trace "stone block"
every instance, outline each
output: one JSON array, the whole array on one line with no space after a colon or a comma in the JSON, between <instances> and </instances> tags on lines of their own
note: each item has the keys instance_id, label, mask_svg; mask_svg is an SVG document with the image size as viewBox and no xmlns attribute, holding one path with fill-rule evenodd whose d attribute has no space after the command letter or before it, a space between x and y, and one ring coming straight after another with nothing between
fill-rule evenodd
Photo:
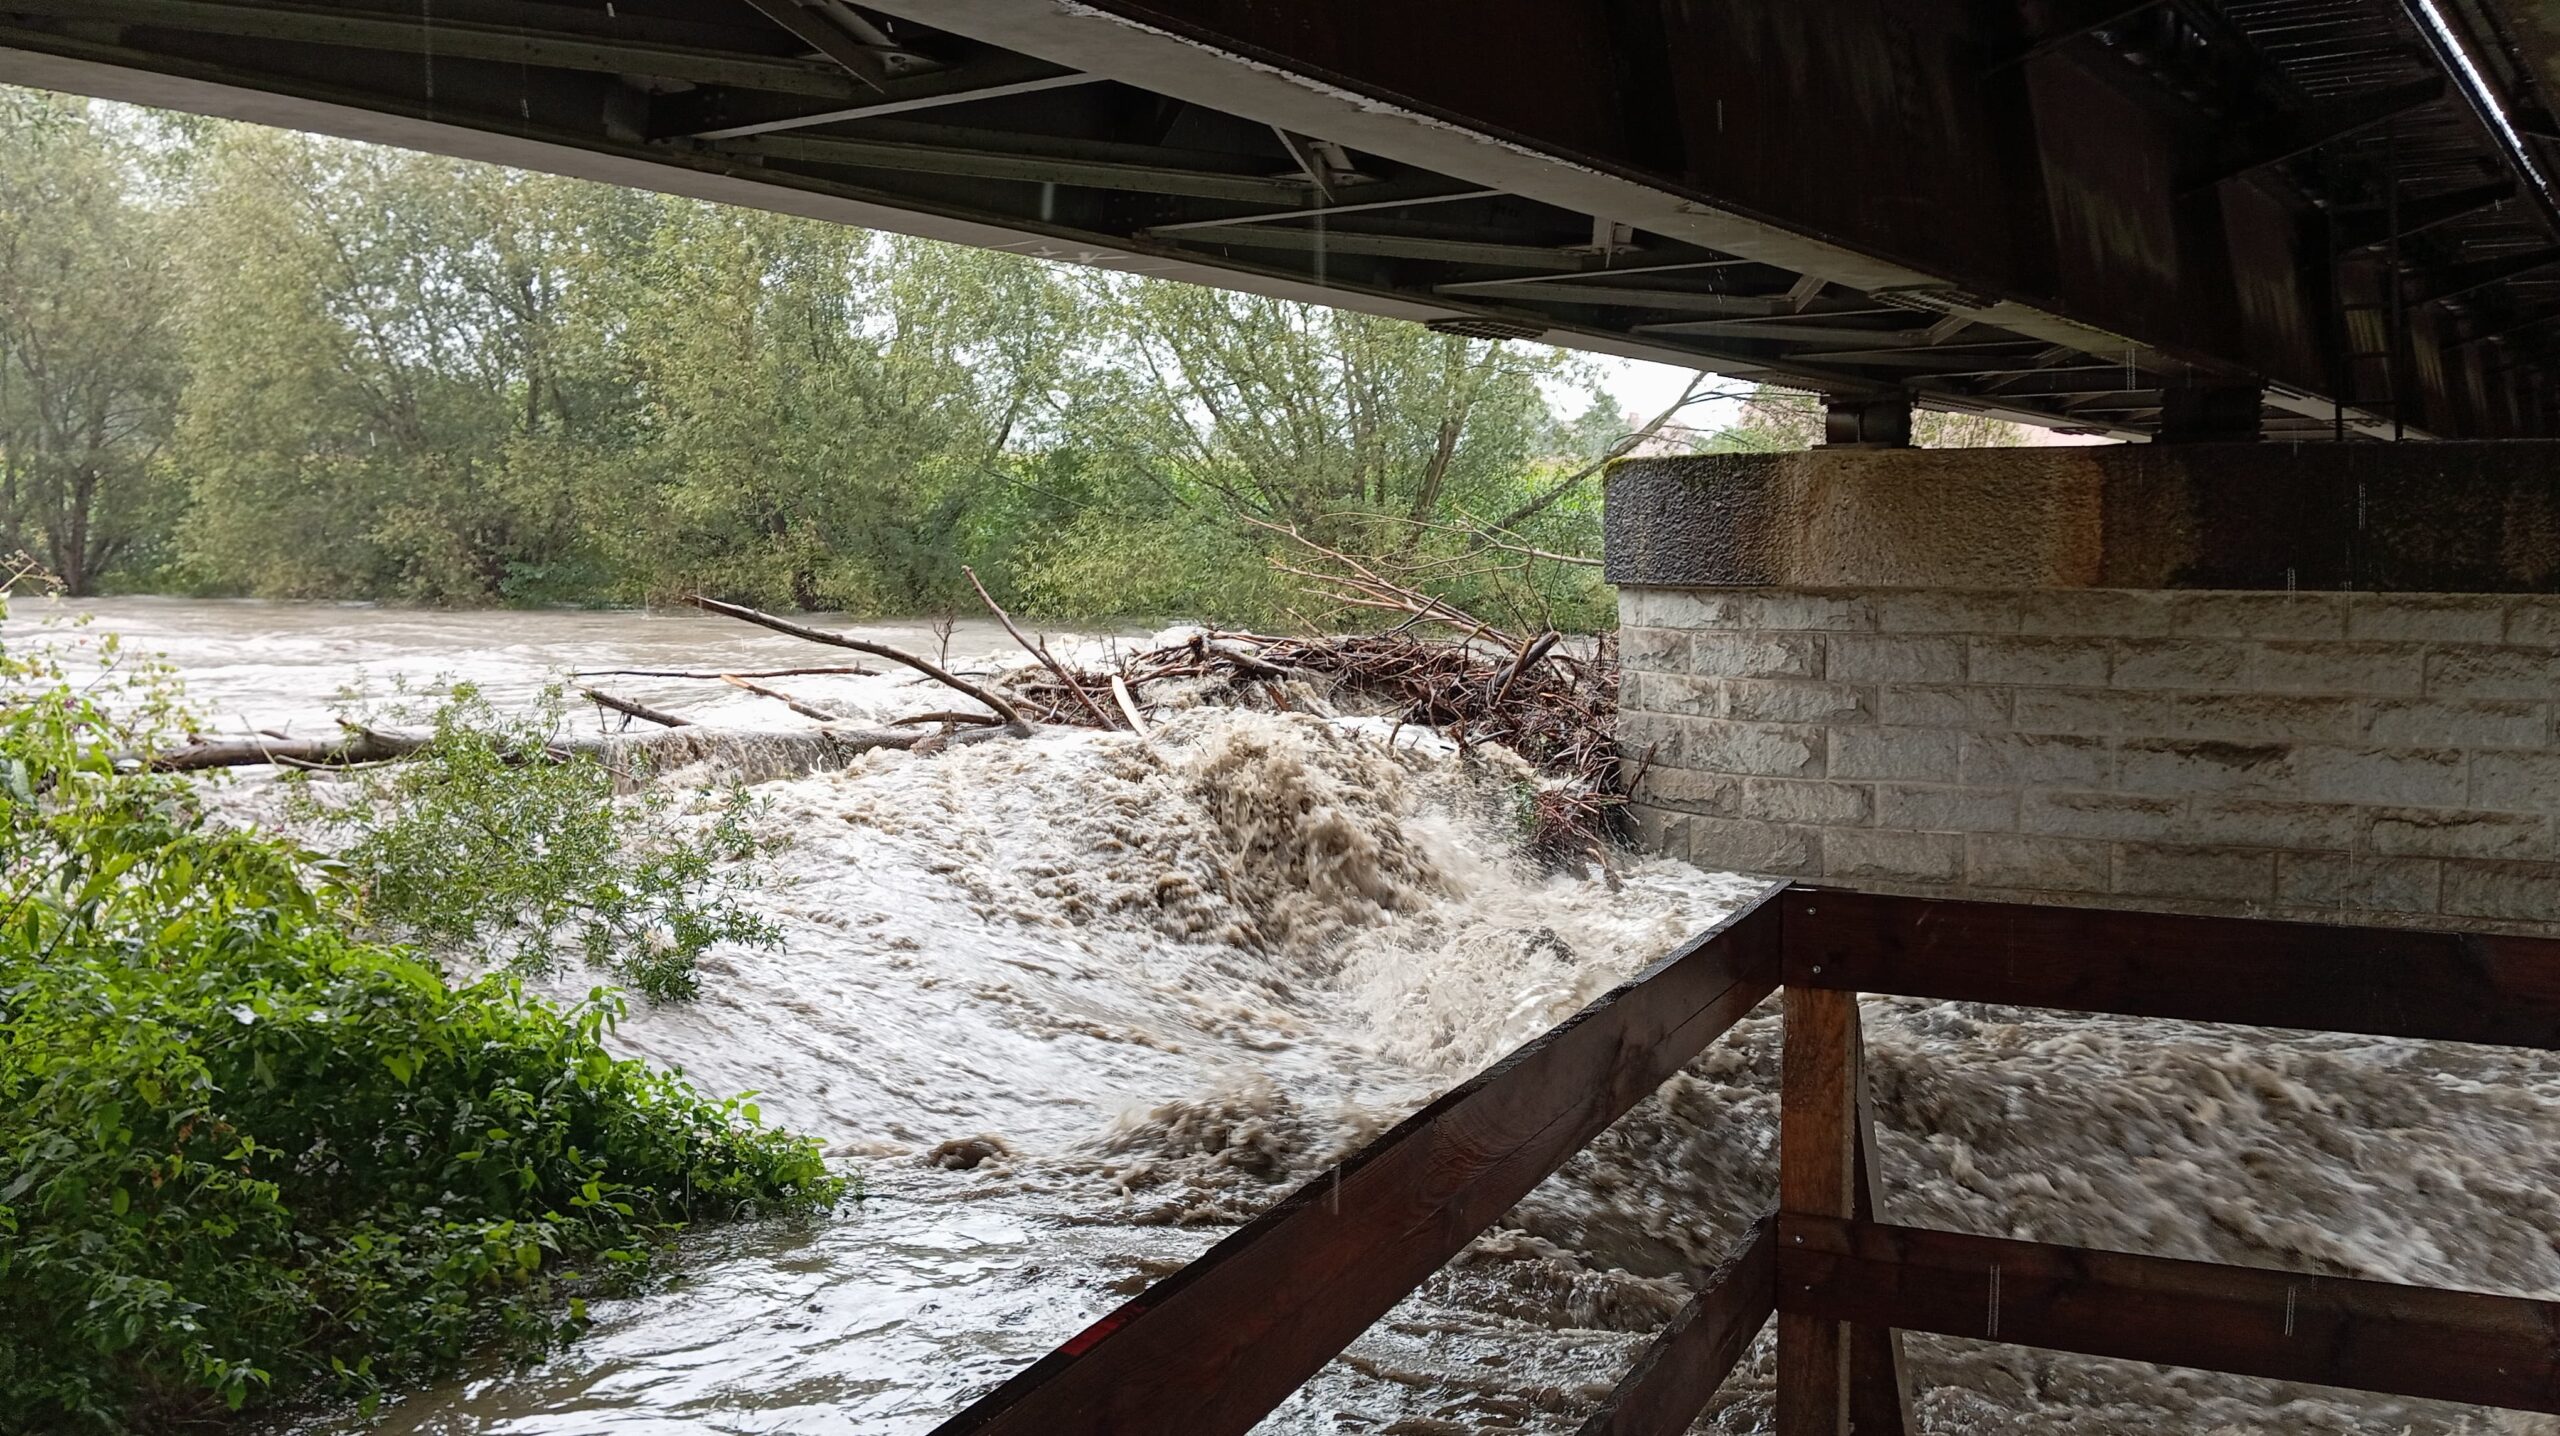
<instances>
[{"instance_id":1,"label":"stone block","mask_svg":"<svg viewBox=\"0 0 2560 1436\"><path fill-rule=\"evenodd\" d=\"M1845 724L1873 721L1868 691L1846 685L1809 680L1763 680L1733 679L1719 681L1723 702L1722 715L1741 721L1790 723Z\"/></svg>"},{"instance_id":2,"label":"stone block","mask_svg":"<svg viewBox=\"0 0 2560 1436\"><path fill-rule=\"evenodd\" d=\"M2166 690L2229 689L2247 686L2246 677L2254 651L2249 645L2233 641L2192 638L2125 642L2117 645L2111 672L2114 687L2155 691Z\"/></svg>"},{"instance_id":3,"label":"stone block","mask_svg":"<svg viewBox=\"0 0 2560 1436\"><path fill-rule=\"evenodd\" d=\"M1651 803L1690 812L1722 816L1739 816L1743 779L1729 774L1707 772L1658 764L1646 770L1639 795Z\"/></svg>"},{"instance_id":4,"label":"stone block","mask_svg":"<svg viewBox=\"0 0 2560 1436\"><path fill-rule=\"evenodd\" d=\"M1690 635L1691 670L1698 675L1728 678L1820 678L1822 674L1823 652L1820 639L1811 635L1702 631Z\"/></svg>"},{"instance_id":5,"label":"stone block","mask_svg":"<svg viewBox=\"0 0 2560 1436\"><path fill-rule=\"evenodd\" d=\"M2434 689L2428 679L2428 651L2416 645L2270 642L2259 645L2247 679L2247 687L2269 692L2313 692L2369 696L2413 695Z\"/></svg>"},{"instance_id":6,"label":"stone block","mask_svg":"<svg viewBox=\"0 0 2560 1436\"><path fill-rule=\"evenodd\" d=\"M2215 901L2263 903L2273 899L2275 855L2272 851L2213 847L2122 844L2113 849L2112 892L2128 896L2206 899Z\"/></svg>"},{"instance_id":7,"label":"stone block","mask_svg":"<svg viewBox=\"0 0 2560 1436\"><path fill-rule=\"evenodd\" d=\"M2378 700L2367 703L2368 734L2376 743L2424 747L2507 748L2547 748L2553 745L2553 706L2519 700L2459 700L2422 698Z\"/></svg>"},{"instance_id":8,"label":"stone block","mask_svg":"<svg viewBox=\"0 0 2560 1436\"><path fill-rule=\"evenodd\" d=\"M2347 637L2351 640L2403 641L2499 644L2505 632L2510 601L2500 595L2358 593L2349 597Z\"/></svg>"},{"instance_id":9,"label":"stone block","mask_svg":"<svg viewBox=\"0 0 2560 1436\"><path fill-rule=\"evenodd\" d=\"M2086 788L2106 787L2112 780L2116 758L2105 738L2058 734L2041 735L1996 733L1963 735L1960 780L1968 785L1987 787L2044 785Z\"/></svg>"},{"instance_id":10,"label":"stone block","mask_svg":"<svg viewBox=\"0 0 2560 1436\"><path fill-rule=\"evenodd\" d=\"M1693 769L1757 776L1789 776L1818 775L1822 770L1825 733L1821 729L1698 719L1685 720L1679 738L1680 765Z\"/></svg>"},{"instance_id":11,"label":"stone block","mask_svg":"<svg viewBox=\"0 0 2560 1436\"><path fill-rule=\"evenodd\" d=\"M2105 643L2082 639L2023 638L1978 638L1971 641L1967 669L1974 683L2016 686L2066 687L2099 687L2108 684L2110 655Z\"/></svg>"},{"instance_id":12,"label":"stone block","mask_svg":"<svg viewBox=\"0 0 2560 1436\"><path fill-rule=\"evenodd\" d=\"M1631 586L1619 589L1619 619L1621 626L1669 629L1688 631L1726 625L1726 598L1720 591Z\"/></svg>"},{"instance_id":13,"label":"stone block","mask_svg":"<svg viewBox=\"0 0 2560 1436\"><path fill-rule=\"evenodd\" d=\"M2469 806L2480 809L2548 814L2560 811L2560 752L2488 752L2471 755Z\"/></svg>"},{"instance_id":14,"label":"stone block","mask_svg":"<svg viewBox=\"0 0 2560 1436\"><path fill-rule=\"evenodd\" d=\"M1889 783L1876 786L1874 793L1874 820L1879 827L1920 831L1997 832L2016 828L2019 797L2014 791L1956 786Z\"/></svg>"},{"instance_id":15,"label":"stone block","mask_svg":"<svg viewBox=\"0 0 2560 1436\"><path fill-rule=\"evenodd\" d=\"M1962 683L1965 679L1965 647L1963 639L1892 634L1864 635L1834 634L1826 637L1828 653L1826 675L1835 681L1867 683Z\"/></svg>"},{"instance_id":16,"label":"stone block","mask_svg":"<svg viewBox=\"0 0 2560 1436\"><path fill-rule=\"evenodd\" d=\"M2272 695L2248 693L2181 693L2175 699L2174 715L2163 731L2170 736L2223 738L2262 742L2320 740L2351 741L2365 737L2367 716L2361 700L2329 695Z\"/></svg>"},{"instance_id":17,"label":"stone block","mask_svg":"<svg viewBox=\"0 0 2560 1436\"><path fill-rule=\"evenodd\" d=\"M1869 600L1879 632L1892 633L2008 634L2018 631L2022 606L2028 597L2012 591L1911 590L1879 592Z\"/></svg>"},{"instance_id":18,"label":"stone block","mask_svg":"<svg viewBox=\"0 0 2560 1436\"><path fill-rule=\"evenodd\" d=\"M2020 688L2014 691L2012 725L2019 732L2094 735L2158 735L2169 731L2178 699L2172 695L2099 688Z\"/></svg>"},{"instance_id":19,"label":"stone block","mask_svg":"<svg viewBox=\"0 0 2560 1436\"><path fill-rule=\"evenodd\" d=\"M2268 847L2296 850L2351 849L2357 846L2369 822L2369 810L2350 804L2267 800L2219 796L2200 796L2190 799L2183 840L2210 844Z\"/></svg>"},{"instance_id":20,"label":"stone block","mask_svg":"<svg viewBox=\"0 0 2560 1436\"><path fill-rule=\"evenodd\" d=\"M1628 675L1621 684L1631 681L1636 685L1637 701L1643 711L1691 717L1721 717L1727 709L1721 680L1682 673L1649 672Z\"/></svg>"},{"instance_id":21,"label":"stone block","mask_svg":"<svg viewBox=\"0 0 2560 1436\"><path fill-rule=\"evenodd\" d=\"M2300 795L2309 799L2381 806L2456 807L2463 805L2470 785L2466 757L2461 752L2306 745L2296 751L2295 767Z\"/></svg>"},{"instance_id":22,"label":"stone block","mask_svg":"<svg viewBox=\"0 0 2560 1436\"><path fill-rule=\"evenodd\" d=\"M1877 691L1876 714L1878 721L1902 726L1987 729L2008 727L2012 720L2012 690L2007 688L1934 685L1886 685Z\"/></svg>"},{"instance_id":23,"label":"stone block","mask_svg":"<svg viewBox=\"0 0 2560 1436\"><path fill-rule=\"evenodd\" d=\"M2169 597L2171 632L2201 637L2284 639L2336 639L2345 636L2346 594L2218 592L2178 592Z\"/></svg>"},{"instance_id":24,"label":"stone block","mask_svg":"<svg viewBox=\"0 0 2560 1436\"><path fill-rule=\"evenodd\" d=\"M2028 595L2020 610L2020 631L2027 634L2140 637L2165 635L2170 632L2173 594L2164 590L2064 590L2039 591Z\"/></svg>"},{"instance_id":25,"label":"stone block","mask_svg":"<svg viewBox=\"0 0 2560 1436\"><path fill-rule=\"evenodd\" d=\"M1688 851L1687 815L1660 807L1639 803L1629 807L1636 842L1646 851L1682 855Z\"/></svg>"},{"instance_id":26,"label":"stone block","mask_svg":"<svg viewBox=\"0 0 2560 1436\"><path fill-rule=\"evenodd\" d=\"M2450 862L2444 865L2443 891L2440 903L2441 911L2455 916L2526 921L2547 924L2560 922L2560 865L2546 863Z\"/></svg>"},{"instance_id":27,"label":"stone block","mask_svg":"<svg viewBox=\"0 0 2560 1436\"><path fill-rule=\"evenodd\" d=\"M1679 719L1643 711L1628 710L1620 713L1616 727L1618 750L1630 761L1677 762Z\"/></svg>"},{"instance_id":28,"label":"stone block","mask_svg":"<svg viewBox=\"0 0 2560 1436\"><path fill-rule=\"evenodd\" d=\"M1758 630L1848 632L1869 632L1878 627L1870 598L1862 595L1801 591L1771 590L1737 592L1727 596L1725 614L1729 626Z\"/></svg>"},{"instance_id":29,"label":"stone block","mask_svg":"<svg viewBox=\"0 0 2560 1436\"><path fill-rule=\"evenodd\" d=\"M2518 596L2509 607L2504 641L2509 645L2560 649L2560 595L2538 594Z\"/></svg>"},{"instance_id":30,"label":"stone block","mask_svg":"<svg viewBox=\"0 0 2560 1436\"><path fill-rule=\"evenodd\" d=\"M1681 629L1622 626L1619 631L1620 658L1623 670L1628 672L1645 671L1686 672L1690 670L1689 632Z\"/></svg>"},{"instance_id":31,"label":"stone block","mask_svg":"<svg viewBox=\"0 0 2560 1436\"><path fill-rule=\"evenodd\" d=\"M2160 795L2289 795L2298 790L2297 747L2284 743L2254 743L2209 739L2136 739L2123 742L2117 752L2117 784L2124 792Z\"/></svg>"},{"instance_id":32,"label":"stone block","mask_svg":"<svg viewBox=\"0 0 2560 1436\"><path fill-rule=\"evenodd\" d=\"M2022 833L2110 841L2162 841L2176 838L2184 827L2186 804L2184 799L2074 790L2034 789L2021 795L2017 825Z\"/></svg>"},{"instance_id":33,"label":"stone block","mask_svg":"<svg viewBox=\"0 0 2560 1436\"><path fill-rule=\"evenodd\" d=\"M2552 842L2552 820L2541 814L2479 812L2444 809L2379 809L2372 814L2370 843L2373 851L2384 854L2504 860L2551 860L2560 857Z\"/></svg>"},{"instance_id":34,"label":"stone block","mask_svg":"<svg viewBox=\"0 0 2560 1436\"><path fill-rule=\"evenodd\" d=\"M2423 687L2428 695L2472 699L2515 699L2547 701L2560 697L2560 654L2538 648L2455 648L2435 651L2426 656Z\"/></svg>"},{"instance_id":35,"label":"stone block","mask_svg":"<svg viewBox=\"0 0 2560 1436\"><path fill-rule=\"evenodd\" d=\"M1831 781L1754 778L1740 780L1739 815L1759 821L1833 827L1864 824L1871 820L1873 809L1870 789L1864 785Z\"/></svg>"},{"instance_id":36,"label":"stone block","mask_svg":"<svg viewBox=\"0 0 2560 1436\"><path fill-rule=\"evenodd\" d=\"M2077 893L2107 893L2110 880L2110 850L2107 844L2001 834L1977 834L1966 837L1965 878L1970 887Z\"/></svg>"},{"instance_id":37,"label":"stone block","mask_svg":"<svg viewBox=\"0 0 2560 1436\"><path fill-rule=\"evenodd\" d=\"M2430 859L2322 853L2278 855L2277 901L2288 906L2338 910L2431 913L2438 910L2443 865Z\"/></svg>"},{"instance_id":38,"label":"stone block","mask_svg":"<svg viewBox=\"0 0 2560 1436\"><path fill-rule=\"evenodd\" d=\"M1745 820L1695 816L1686 819L1688 860L1702 868L1779 876L1820 876L1823 835L1815 829Z\"/></svg>"},{"instance_id":39,"label":"stone block","mask_svg":"<svg viewBox=\"0 0 2560 1436\"><path fill-rule=\"evenodd\" d=\"M1964 866L1964 838L1959 834L1891 831L1875 829L1834 829L1823 834L1823 876L1835 880L1877 879L1951 883L1961 878Z\"/></svg>"},{"instance_id":40,"label":"stone block","mask_svg":"<svg viewBox=\"0 0 2560 1436\"><path fill-rule=\"evenodd\" d=\"M1834 779L1872 779L1954 783L1960 778L1961 734L1948 730L1872 726L1844 728L1829 734L1827 775Z\"/></svg>"}]
</instances>

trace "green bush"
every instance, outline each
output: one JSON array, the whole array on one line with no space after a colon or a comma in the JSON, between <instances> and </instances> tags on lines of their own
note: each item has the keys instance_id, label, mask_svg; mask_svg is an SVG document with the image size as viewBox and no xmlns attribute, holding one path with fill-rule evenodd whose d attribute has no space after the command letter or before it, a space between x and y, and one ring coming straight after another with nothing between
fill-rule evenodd
<instances>
[{"instance_id":1,"label":"green bush","mask_svg":"<svg viewBox=\"0 0 2560 1436\"><path fill-rule=\"evenodd\" d=\"M0 1430L159 1430L192 1418L303 1394L374 1395L386 1382L444 1367L490 1340L547 1340L579 1326L583 1294L645 1271L686 1220L823 1209L841 1193L810 1142L758 1129L753 1105L703 1100L678 1078L611 1056L599 1041L620 1010L606 993L565 1011L528 996L504 975L456 987L413 951L360 938L350 897L305 853L272 838L209 823L191 783L114 760L151 745L150 725L116 715L42 659L0 651Z\"/></svg>"},{"instance_id":2,"label":"green bush","mask_svg":"<svg viewBox=\"0 0 2560 1436\"><path fill-rule=\"evenodd\" d=\"M753 802L743 788L732 789L698 826L678 820L675 795L660 787L617 798L613 774L593 758L578 754L558 762L522 762L545 751L562 726L559 693L548 693L529 715L502 715L470 685L461 684L425 714L433 735L425 749L401 762L351 775L352 792L324 792L305 776L290 807L297 817L334 835L344 876L362 896L364 917L387 932L446 954L482 952L524 972L549 972L571 951L659 1002L693 997L698 956L719 940L768 946L779 930L742 904L754 877L744 864L764 849L748 827Z\"/></svg>"}]
</instances>

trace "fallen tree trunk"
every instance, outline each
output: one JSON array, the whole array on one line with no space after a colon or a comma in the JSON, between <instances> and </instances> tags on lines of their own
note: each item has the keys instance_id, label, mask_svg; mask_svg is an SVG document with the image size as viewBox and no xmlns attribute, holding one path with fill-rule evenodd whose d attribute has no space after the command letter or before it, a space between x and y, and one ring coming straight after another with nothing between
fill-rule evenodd
<instances>
[{"instance_id":1,"label":"fallen tree trunk","mask_svg":"<svg viewBox=\"0 0 2560 1436\"><path fill-rule=\"evenodd\" d=\"M578 756L593 758L629 782L699 766L726 780L752 782L839 768L870 751L912 749L938 739L953 745L980 742L1010 731L993 725L945 736L915 729L878 729L833 725L793 730L734 729L693 725L641 733L563 737L518 760L560 762ZM128 760L165 773L270 765L326 769L409 757L430 743L431 733L354 729L337 738L283 740L260 737L204 741Z\"/></svg>"}]
</instances>

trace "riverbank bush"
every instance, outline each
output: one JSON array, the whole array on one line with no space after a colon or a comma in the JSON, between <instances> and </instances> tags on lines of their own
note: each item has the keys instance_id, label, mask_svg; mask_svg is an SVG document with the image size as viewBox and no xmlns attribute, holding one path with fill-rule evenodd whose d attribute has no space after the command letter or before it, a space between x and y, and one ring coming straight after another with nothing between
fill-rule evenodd
<instances>
[{"instance_id":1,"label":"riverbank bush","mask_svg":"<svg viewBox=\"0 0 2560 1436\"><path fill-rule=\"evenodd\" d=\"M472 686L461 683L420 714L433 739L410 759L332 780L299 774L291 807L297 817L336 838L336 859L373 925L444 954L480 953L525 973L547 973L573 952L656 1002L692 998L698 990L696 962L715 942L771 945L780 931L742 901L755 882L750 862L767 846L751 831L752 798L735 787L692 822L675 812L680 798L662 786L617 796L613 774L591 756L573 755L559 763L523 764L521 755L543 751L563 727L561 694L554 690L526 714L502 714Z\"/></svg>"},{"instance_id":2,"label":"riverbank bush","mask_svg":"<svg viewBox=\"0 0 2560 1436\"><path fill-rule=\"evenodd\" d=\"M0 648L0 1176L0 1430L161 1430L218 1413L310 1394L376 1395L387 1382L444 1367L491 1340L545 1340L577 1328L584 1294L645 1271L687 1220L826 1208L841 1192L810 1142L761 1129L752 1105L705 1100L678 1078L609 1055L599 1040L620 1010L609 994L563 1010L526 994L506 975L457 986L413 950L361 938L351 895L307 854L271 837L212 824L189 781L119 768L107 755L150 746L149 703L103 705L95 683L75 691L46 660Z\"/></svg>"}]
</instances>

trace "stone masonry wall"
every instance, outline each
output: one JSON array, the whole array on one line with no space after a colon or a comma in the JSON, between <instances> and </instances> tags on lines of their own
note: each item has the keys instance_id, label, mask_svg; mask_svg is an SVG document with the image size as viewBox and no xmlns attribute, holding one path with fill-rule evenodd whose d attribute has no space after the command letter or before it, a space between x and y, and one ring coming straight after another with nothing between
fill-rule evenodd
<instances>
[{"instance_id":1,"label":"stone masonry wall","mask_svg":"<svg viewBox=\"0 0 2560 1436\"><path fill-rule=\"evenodd\" d=\"M1636 588L1622 590L1622 741L1632 756L1650 754L1637 809L1649 846L1712 867L1930 894L2560 934L2560 597L2080 589L2017 591Z\"/></svg>"}]
</instances>

